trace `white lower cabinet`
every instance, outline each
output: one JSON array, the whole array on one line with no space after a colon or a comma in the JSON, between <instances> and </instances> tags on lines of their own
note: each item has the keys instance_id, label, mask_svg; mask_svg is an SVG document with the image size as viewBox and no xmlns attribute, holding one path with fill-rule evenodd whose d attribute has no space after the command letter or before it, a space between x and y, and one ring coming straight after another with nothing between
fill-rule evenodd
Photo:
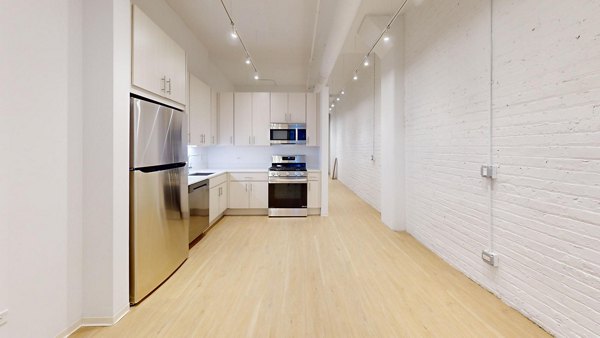
<instances>
[{"instance_id":1,"label":"white lower cabinet","mask_svg":"<svg viewBox=\"0 0 600 338\"><path fill-rule=\"evenodd\" d=\"M209 194L209 224L212 224L219 216L223 214L228 207L229 198L228 197L228 191L227 176L224 174L214 178L210 180L209 185L210 185Z\"/></svg>"},{"instance_id":2,"label":"white lower cabinet","mask_svg":"<svg viewBox=\"0 0 600 338\"><path fill-rule=\"evenodd\" d=\"M255 209L263 209L268 208L268 182L250 182L250 186L249 207Z\"/></svg>"},{"instance_id":3,"label":"white lower cabinet","mask_svg":"<svg viewBox=\"0 0 600 338\"><path fill-rule=\"evenodd\" d=\"M321 208L321 190L320 173L309 173L309 179L307 187L307 206L310 210L310 208Z\"/></svg>"},{"instance_id":4,"label":"white lower cabinet","mask_svg":"<svg viewBox=\"0 0 600 338\"><path fill-rule=\"evenodd\" d=\"M264 209L268 208L268 185L266 173L232 173L230 176L230 181L229 186L230 190L229 197L229 208L234 209Z\"/></svg>"}]
</instances>

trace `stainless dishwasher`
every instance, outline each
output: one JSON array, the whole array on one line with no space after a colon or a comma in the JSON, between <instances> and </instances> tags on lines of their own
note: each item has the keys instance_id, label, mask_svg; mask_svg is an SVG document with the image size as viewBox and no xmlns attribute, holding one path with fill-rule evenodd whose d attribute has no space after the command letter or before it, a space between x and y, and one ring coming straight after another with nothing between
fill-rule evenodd
<instances>
[{"instance_id":1,"label":"stainless dishwasher","mask_svg":"<svg viewBox=\"0 0 600 338\"><path fill-rule=\"evenodd\" d=\"M189 244L199 236L206 231L209 225L209 180L204 180L193 184L188 187L190 216L189 221Z\"/></svg>"}]
</instances>

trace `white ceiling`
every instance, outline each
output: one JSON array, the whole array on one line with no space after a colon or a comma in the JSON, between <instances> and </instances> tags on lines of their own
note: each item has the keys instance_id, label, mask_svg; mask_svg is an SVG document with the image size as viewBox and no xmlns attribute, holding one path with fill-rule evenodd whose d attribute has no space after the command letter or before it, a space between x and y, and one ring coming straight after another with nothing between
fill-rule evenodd
<instances>
[{"instance_id":1,"label":"white ceiling","mask_svg":"<svg viewBox=\"0 0 600 338\"><path fill-rule=\"evenodd\" d=\"M298 87L311 88L317 80L322 54L327 45L330 29L334 29L330 24L338 6L344 6L344 0L224 0L236 24L237 31L242 38L253 59L262 79L272 79L282 88ZM239 41L230 37L231 28L226 14L219 0L165 0L207 48L214 63L237 88L275 85L270 81L254 81L252 68L244 63L245 56ZM368 47L356 40L356 33L365 14L391 15L403 0L363 0L344 45L342 54L365 53ZM314 20L318 20L314 46L313 61L309 62L313 40ZM316 15L319 3L319 16Z\"/></svg>"}]
</instances>

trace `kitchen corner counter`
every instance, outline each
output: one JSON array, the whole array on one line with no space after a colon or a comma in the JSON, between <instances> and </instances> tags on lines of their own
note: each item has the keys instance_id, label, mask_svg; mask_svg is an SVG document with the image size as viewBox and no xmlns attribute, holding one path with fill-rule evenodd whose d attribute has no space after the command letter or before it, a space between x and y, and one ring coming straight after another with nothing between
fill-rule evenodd
<instances>
[{"instance_id":1,"label":"kitchen corner counter","mask_svg":"<svg viewBox=\"0 0 600 338\"><path fill-rule=\"evenodd\" d=\"M206 169L202 169L198 170L193 170L188 174L203 173L211 173L210 175L202 176L188 176L188 186L196 183L216 177L223 174L227 173L228 172L224 170Z\"/></svg>"},{"instance_id":2,"label":"kitchen corner counter","mask_svg":"<svg viewBox=\"0 0 600 338\"><path fill-rule=\"evenodd\" d=\"M253 173L260 173L267 172L269 169L191 169L189 174L202 173L211 173L210 175L202 176L188 176L188 186L193 184L219 176L223 174L230 173L238 173L242 172Z\"/></svg>"}]
</instances>

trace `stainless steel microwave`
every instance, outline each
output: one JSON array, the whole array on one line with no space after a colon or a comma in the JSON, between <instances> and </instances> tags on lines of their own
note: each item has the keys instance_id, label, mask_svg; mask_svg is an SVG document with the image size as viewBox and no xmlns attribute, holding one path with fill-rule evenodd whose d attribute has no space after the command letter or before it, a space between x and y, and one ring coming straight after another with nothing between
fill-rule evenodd
<instances>
[{"instance_id":1,"label":"stainless steel microwave","mask_svg":"<svg viewBox=\"0 0 600 338\"><path fill-rule=\"evenodd\" d=\"M306 144L306 124L291 124L271 123L270 130L270 144L274 145L277 144Z\"/></svg>"}]
</instances>

